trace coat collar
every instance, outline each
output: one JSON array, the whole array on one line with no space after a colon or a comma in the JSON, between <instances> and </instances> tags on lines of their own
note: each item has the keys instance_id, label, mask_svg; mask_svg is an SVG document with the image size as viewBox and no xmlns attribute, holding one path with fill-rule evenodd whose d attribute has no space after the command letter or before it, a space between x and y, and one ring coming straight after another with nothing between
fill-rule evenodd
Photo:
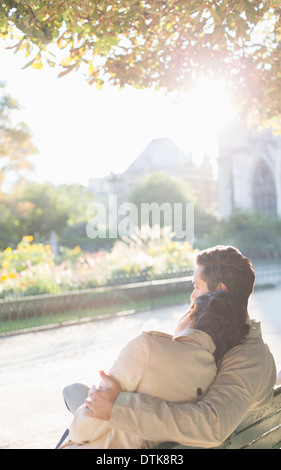
<instances>
[{"instance_id":1,"label":"coat collar","mask_svg":"<svg viewBox=\"0 0 281 470\"><path fill-rule=\"evenodd\" d=\"M247 338L260 338L261 336L261 322L257 321L253 319L249 319L247 323L250 327L249 334L248 332Z\"/></svg>"},{"instance_id":2,"label":"coat collar","mask_svg":"<svg viewBox=\"0 0 281 470\"><path fill-rule=\"evenodd\" d=\"M180 331L173 336L173 340L183 340L188 339L194 342L198 343L212 354L215 352L216 347L210 335L200 330L196 329L189 328L185 328L185 329Z\"/></svg>"},{"instance_id":3,"label":"coat collar","mask_svg":"<svg viewBox=\"0 0 281 470\"><path fill-rule=\"evenodd\" d=\"M214 343L211 337L206 333L202 331L190 328L186 328L180 331L174 335L171 335L163 332L157 331L145 331L144 333L151 335L166 337L170 338L173 341L188 341L195 342L201 345L205 349L209 351L212 355L214 353L216 348Z\"/></svg>"}]
</instances>

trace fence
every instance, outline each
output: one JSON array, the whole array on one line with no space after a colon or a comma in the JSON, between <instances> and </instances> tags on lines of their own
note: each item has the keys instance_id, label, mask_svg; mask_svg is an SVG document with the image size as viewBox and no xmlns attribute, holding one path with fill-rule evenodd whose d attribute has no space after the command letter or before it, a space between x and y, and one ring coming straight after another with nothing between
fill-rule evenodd
<instances>
[{"instance_id":1,"label":"fence","mask_svg":"<svg viewBox=\"0 0 281 470\"><path fill-rule=\"evenodd\" d=\"M278 263L274 264L255 265L256 277L256 285L258 286L269 285L276 285L280 283L281 283L281 265Z\"/></svg>"},{"instance_id":2,"label":"fence","mask_svg":"<svg viewBox=\"0 0 281 470\"><path fill-rule=\"evenodd\" d=\"M18 299L0 301L0 318L1 322L0 331L1 336L45 325L52 325L67 324L74 321L84 321L114 314L122 311L133 312L155 307L183 302L188 303L190 293L192 289L192 276L183 276L178 278L142 282L96 288L53 295L40 295Z\"/></svg>"},{"instance_id":3,"label":"fence","mask_svg":"<svg viewBox=\"0 0 281 470\"><path fill-rule=\"evenodd\" d=\"M184 272L177 273L179 277L174 277L169 279L155 280L131 283L125 283L117 285L111 285L97 288L66 292L62 294L48 295L40 295L8 300L0 300L0 336L18 332L33 328L67 324L74 321L88 321L92 319L117 314L125 311L129 313L151 308L179 303L188 303L190 294L192 290L192 276L186 276ZM256 265L256 286L269 286L281 283L281 264L270 264L270 265Z\"/></svg>"}]
</instances>

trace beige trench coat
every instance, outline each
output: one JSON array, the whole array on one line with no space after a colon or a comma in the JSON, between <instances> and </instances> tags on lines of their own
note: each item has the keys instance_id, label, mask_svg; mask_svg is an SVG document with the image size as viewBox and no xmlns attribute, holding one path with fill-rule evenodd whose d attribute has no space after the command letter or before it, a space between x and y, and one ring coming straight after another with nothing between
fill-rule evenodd
<instances>
[{"instance_id":1,"label":"beige trench coat","mask_svg":"<svg viewBox=\"0 0 281 470\"><path fill-rule=\"evenodd\" d=\"M229 351L224 357L218 371L217 376L209 391L201 400L194 404L190 403L179 404L166 402L136 393L122 392L116 401L109 425L114 429L136 434L147 439L161 441L175 441L187 446L209 448L219 446L234 431L249 411L260 407L268 403L273 395L273 389L276 382L276 368L274 359L268 347L262 339L260 323L250 319L250 331L245 342Z\"/></svg>"},{"instance_id":2,"label":"beige trench coat","mask_svg":"<svg viewBox=\"0 0 281 470\"><path fill-rule=\"evenodd\" d=\"M214 380L217 372L213 354L215 350L215 346L210 336L201 331L187 328L173 336L159 332L149 332L143 333L132 340L124 347L110 371L119 381L123 390L142 393L165 400L173 402L195 402L205 394ZM85 405L82 405L77 411L71 424L69 438L72 442L83 444L79 445L69 443L66 448L106 448L110 449L127 448L150 448L156 444L156 440L148 441L138 436L133 432L125 432L111 428L109 423L89 416L85 412Z\"/></svg>"}]
</instances>

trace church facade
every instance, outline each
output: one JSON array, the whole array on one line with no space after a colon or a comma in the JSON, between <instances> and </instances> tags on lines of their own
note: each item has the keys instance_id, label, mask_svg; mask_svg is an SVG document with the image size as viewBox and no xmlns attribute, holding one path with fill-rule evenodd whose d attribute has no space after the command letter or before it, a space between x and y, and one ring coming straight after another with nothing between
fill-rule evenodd
<instances>
[{"instance_id":1,"label":"church facade","mask_svg":"<svg viewBox=\"0 0 281 470\"><path fill-rule=\"evenodd\" d=\"M198 206L205 211L217 209L217 183L214 178L212 166L206 157L200 166L194 163L191 153L184 153L170 138L161 138L152 140L143 151L122 174L116 174L112 173L104 178L93 178L89 180L88 188L101 198L105 198L109 195L118 195L118 203L127 202L133 190L142 179L156 172L163 172L175 179L181 179L194 194L198 202Z\"/></svg>"},{"instance_id":2,"label":"church facade","mask_svg":"<svg viewBox=\"0 0 281 470\"><path fill-rule=\"evenodd\" d=\"M264 130L261 132L251 129L235 126L231 131L220 136L219 143L220 150L218 160L218 212L222 218L228 218L231 214L237 210L242 210L252 212L256 211L274 216L281 216L281 136L272 134L271 130Z\"/></svg>"},{"instance_id":3,"label":"church facade","mask_svg":"<svg viewBox=\"0 0 281 470\"><path fill-rule=\"evenodd\" d=\"M191 153L186 155L171 140L166 138L153 140L122 174L116 174L112 173L104 178L91 178L88 187L97 195L102 198L113 194L118 196L118 202L121 203L128 200L132 191L141 179L155 172L161 171L175 178L181 178L196 195L200 209L217 213L219 217L226 219L237 210L252 212L259 212L281 217L281 135L273 135L269 129L261 132L236 124L228 131L219 136L219 155L217 161L217 176L215 180L212 166L206 157L201 165L194 164Z\"/></svg>"}]
</instances>

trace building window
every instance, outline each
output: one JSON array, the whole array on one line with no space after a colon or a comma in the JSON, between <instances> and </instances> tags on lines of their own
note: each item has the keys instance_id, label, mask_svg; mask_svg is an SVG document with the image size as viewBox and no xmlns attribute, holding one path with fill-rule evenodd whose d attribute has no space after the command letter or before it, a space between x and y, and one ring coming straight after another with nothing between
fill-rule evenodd
<instances>
[{"instance_id":1,"label":"building window","mask_svg":"<svg viewBox=\"0 0 281 470\"><path fill-rule=\"evenodd\" d=\"M276 194L274 178L272 173L269 167L264 161L260 161L256 169L253 182L253 202L254 210L272 215L272 216L277 215L276 198Z\"/></svg>"}]
</instances>

